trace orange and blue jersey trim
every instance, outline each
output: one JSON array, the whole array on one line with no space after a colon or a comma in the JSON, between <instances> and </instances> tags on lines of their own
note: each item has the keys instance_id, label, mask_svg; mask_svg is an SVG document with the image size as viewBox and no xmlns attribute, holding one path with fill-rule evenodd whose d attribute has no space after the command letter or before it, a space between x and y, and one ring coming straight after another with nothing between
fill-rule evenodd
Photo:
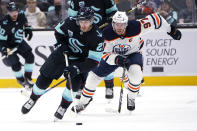
<instances>
[{"instance_id":1,"label":"orange and blue jersey trim","mask_svg":"<svg viewBox=\"0 0 197 131\"><path fill-rule=\"evenodd\" d=\"M155 28L155 29L159 29L160 28L162 24L162 20L159 14L155 13L154 13L150 15L152 18L154 22Z\"/></svg>"}]
</instances>

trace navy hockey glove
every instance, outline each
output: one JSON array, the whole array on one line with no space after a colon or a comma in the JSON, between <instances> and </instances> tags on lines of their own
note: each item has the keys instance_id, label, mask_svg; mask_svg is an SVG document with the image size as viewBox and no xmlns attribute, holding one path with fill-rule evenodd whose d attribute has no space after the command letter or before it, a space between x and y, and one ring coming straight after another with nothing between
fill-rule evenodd
<instances>
[{"instance_id":1,"label":"navy hockey glove","mask_svg":"<svg viewBox=\"0 0 197 131\"><path fill-rule=\"evenodd\" d=\"M30 41L33 35L32 31L32 27L30 26L25 26L24 33L25 31L25 37L27 37L27 40Z\"/></svg>"},{"instance_id":2,"label":"navy hockey glove","mask_svg":"<svg viewBox=\"0 0 197 131\"><path fill-rule=\"evenodd\" d=\"M182 35L183 34L179 31L181 30L178 30L175 26L171 25L171 32L166 34L170 35L174 40L180 40Z\"/></svg>"},{"instance_id":3,"label":"navy hockey glove","mask_svg":"<svg viewBox=\"0 0 197 131\"><path fill-rule=\"evenodd\" d=\"M127 58L123 56L117 55L119 56L116 56L115 60L115 64L122 67L125 67L128 63L129 62Z\"/></svg>"},{"instance_id":4,"label":"navy hockey glove","mask_svg":"<svg viewBox=\"0 0 197 131\"><path fill-rule=\"evenodd\" d=\"M7 48L6 47L2 47L1 50L2 56L7 56L8 55Z\"/></svg>"},{"instance_id":5,"label":"navy hockey glove","mask_svg":"<svg viewBox=\"0 0 197 131\"><path fill-rule=\"evenodd\" d=\"M80 72L79 68L75 65L71 66L69 66L64 69L64 74L65 78L69 79L68 78L68 74L70 74L70 77L73 78L77 76L77 75L81 73Z\"/></svg>"}]
</instances>

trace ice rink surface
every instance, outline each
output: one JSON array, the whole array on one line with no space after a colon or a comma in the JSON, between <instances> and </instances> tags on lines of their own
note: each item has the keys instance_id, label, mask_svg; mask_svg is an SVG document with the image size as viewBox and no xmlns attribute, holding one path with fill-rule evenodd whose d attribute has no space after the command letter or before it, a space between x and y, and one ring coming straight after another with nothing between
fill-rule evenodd
<instances>
[{"instance_id":1,"label":"ice rink surface","mask_svg":"<svg viewBox=\"0 0 197 131\"><path fill-rule=\"evenodd\" d=\"M62 121L57 122L53 122L54 118L53 116L61 100L61 96L64 88L56 88L47 93L40 98L33 109L26 115L22 115L21 110L22 105L29 99L20 94L20 89L0 89L0 130L3 131L68 131L114 131L114 130L121 131L190 131L197 131L197 86L167 86L155 87L142 87L140 93L141 96L136 97L136 110L132 112L128 112L126 108L126 90L124 90L124 94L122 110L121 114L114 112L118 109L118 104L120 88L115 87L115 97L109 105L107 101L104 97L105 93L105 88L99 87L97 90L93 100L86 110L76 117L70 110L70 107L67 111ZM82 122L84 125L76 125L77 122Z\"/></svg>"}]
</instances>

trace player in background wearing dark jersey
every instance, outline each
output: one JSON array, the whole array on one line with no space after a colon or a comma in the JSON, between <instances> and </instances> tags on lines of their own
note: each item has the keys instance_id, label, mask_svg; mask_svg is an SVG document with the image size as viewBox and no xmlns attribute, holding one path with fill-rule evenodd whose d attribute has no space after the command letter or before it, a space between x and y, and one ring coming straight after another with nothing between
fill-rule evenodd
<instances>
[{"instance_id":1,"label":"player in background wearing dark jersey","mask_svg":"<svg viewBox=\"0 0 197 131\"><path fill-rule=\"evenodd\" d=\"M86 83L85 87L83 90L83 94L80 99L76 107L76 111L79 112L83 111L86 108L94 94L97 86L103 78L115 70L119 67L125 68L128 76L125 80L124 87L128 90L127 97L127 110L131 111L135 110L135 100L136 96L139 91L141 83L143 76L142 70L143 66L143 57L140 50L143 46L143 38L142 40L143 35L159 29L165 32L175 40L180 40L182 35L180 31L175 27L167 23L165 19L157 13L154 13L142 19L138 20L128 20L128 17L125 12L118 11L113 17L112 23L104 29L103 33L105 40L105 48L104 52L107 53L100 63L98 67L89 72ZM89 92L93 90L94 92ZM72 109L73 111L73 106Z\"/></svg>"},{"instance_id":2,"label":"player in background wearing dark jersey","mask_svg":"<svg viewBox=\"0 0 197 131\"><path fill-rule=\"evenodd\" d=\"M55 35L56 39L59 44L57 48L48 58L43 65L40 70L40 74L36 82L33 87L32 93L29 100L22 106L22 113L25 114L29 112L35 104L40 97L44 94L46 89L48 88L51 83L53 79L57 79L64 73L65 78L68 78L68 73L70 73L73 92L74 97L83 83L85 83L86 77L89 71L95 68L99 63L103 54L104 46L104 39L100 30L97 26L93 24L94 18L94 11L88 7L84 7L80 9L76 18L70 17L59 23L55 28ZM58 119L62 119L67 109L73 101L71 95L70 89L68 81L66 87L62 95L62 100L57 110L54 115ZM64 54L66 51L67 57L68 55L69 66L66 67L65 58Z\"/></svg>"},{"instance_id":3,"label":"player in background wearing dark jersey","mask_svg":"<svg viewBox=\"0 0 197 131\"><path fill-rule=\"evenodd\" d=\"M23 11L19 11L14 2L10 2L7 7L8 9L8 13L0 22L0 49L2 56L7 56L3 59L3 63L7 66L11 68L19 84L23 86L24 88L29 90L33 87L32 76L33 67L34 61L34 56L32 52L32 49L23 38L24 37L23 33L25 33L25 38L26 36L28 41L31 40L32 36L33 36L31 26L28 26L28 22ZM19 58L17 55L19 55L23 57L25 61L24 68L24 72L23 74L22 68L22 64L20 63ZM14 49L17 49L14 53L9 55L9 52Z\"/></svg>"},{"instance_id":4,"label":"player in background wearing dark jersey","mask_svg":"<svg viewBox=\"0 0 197 131\"><path fill-rule=\"evenodd\" d=\"M71 0L70 3L68 10L68 15L74 17L76 16L79 9L84 6L91 7L94 11L94 19L95 17L94 23L98 26L100 26L106 23L110 23L111 22L111 18L115 13L117 10L116 4L115 4L114 0L93 0L95 1L89 0ZM114 74L112 71L112 73L105 77L104 79L106 90L105 94L105 98L110 99L114 98L113 97L114 78ZM76 96L77 99L79 99L81 95L82 90L79 90ZM81 88L83 88L82 86Z\"/></svg>"}]
</instances>

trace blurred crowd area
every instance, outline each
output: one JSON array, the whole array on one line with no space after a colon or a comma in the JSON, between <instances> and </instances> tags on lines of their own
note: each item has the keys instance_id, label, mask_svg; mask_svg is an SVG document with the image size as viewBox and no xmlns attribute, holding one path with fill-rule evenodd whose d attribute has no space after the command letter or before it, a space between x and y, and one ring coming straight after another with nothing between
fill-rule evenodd
<instances>
[{"instance_id":1,"label":"blurred crowd area","mask_svg":"<svg viewBox=\"0 0 197 131\"><path fill-rule=\"evenodd\" d=\"M0 19L1 19L7 14L7 10L6 6L8 2L12 1L16 2L16 3L19 8L19 9L24 11L27 17L29 23L33 28L34 29L53 29L61 20L66 18L67 16L68 18L67 11L69 7L69 0L0 0ZM170 24L187 27L196 27L197 25L197 0L147 0L145 1L147 2L140 6L136 9L129 13L128 15L130 19L139 19L144 17L154 12L159 12ZM133 8L134 8L137 4L145 0L115 0L113 1L117 4L117 8L122 11L128 11Z\"/></svg>"}]
</instances>

